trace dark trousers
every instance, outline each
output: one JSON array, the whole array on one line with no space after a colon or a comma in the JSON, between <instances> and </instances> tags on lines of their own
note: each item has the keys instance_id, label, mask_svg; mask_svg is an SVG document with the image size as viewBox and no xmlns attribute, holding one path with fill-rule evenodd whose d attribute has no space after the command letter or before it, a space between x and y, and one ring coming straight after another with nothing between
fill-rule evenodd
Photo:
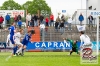
<instances>
[{"instance_id":1,"label":"dark trousers","mask_svg":"<svg viewBox=\"0 0 100 66\"><path fill-rule=\"evenodd\" d=\"M92 21L89 21L89 27L92 26L93 28L93 24Z\"/></svg>"},{"instance_id":2,"label":"dark trousers","mask_svg":"<svg viewBox=\"0 0 100 66\"><path fill-rule=\"evenodd\" d=\"M28 26L30 26L30 21L28 21Z\"/></svg>"},{"instance_id":3,"label":"dark trousers","mask_svg":"<svg viewBox=\"0 0 100 66\"><path fill-rule=\"evenodd\" d=\"M0 29L4 28L2 27L2 23L0 23Z\"/></svg>"},{"instance_id":4,"label":"dark trousers","mask_svg":"<svg viewBox=\"0 0 100 66\"><path fill-rule=\"evenodd\" d=\"M30 26L33 27L34 27L34 21L32 21L31 23L30 21Z\"/></svg>"},{"instance_id":5,"label":"dark trousers","mask_svg":"<svg viewBox=\"0 0 100 66\"><path fill-rule=\"evenodd\" d=\"M6 22L7 25L5 25L9 27L10 25L10 20L6 20L7 24Z\"/></svg>"},{"instance_id":6,"label":"dark trousers","mask_svg":"<svg viewBox=\"0 0 100 66\"><path fill-rule=\"evenodd\" d=\"M48 22L46 22L46 26L48 26Z\"/></svg>"},{"instance_id":7,"label":"dark trousers","mask_svg":"<svg viewBox=\"0 0 100 66\"><path fill-rule=\"evenodd\" d=\"M21 25L17 25L19 26L19 29L21 29Z\"/></svg>"}]
</instances>

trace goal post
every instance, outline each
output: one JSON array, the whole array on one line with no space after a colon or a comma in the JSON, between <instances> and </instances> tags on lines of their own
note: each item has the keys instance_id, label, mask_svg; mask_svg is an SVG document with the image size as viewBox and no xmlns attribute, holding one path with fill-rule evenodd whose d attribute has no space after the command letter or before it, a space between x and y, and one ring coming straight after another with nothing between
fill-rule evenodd
<instances>
[{"instance_id":1,"label":"goal post","mask_svg":"<svg viewBox=\"0 0 100 66\"><path fill-rule=\"evenodd\" d=\"M99 55L99 22L100 22L99 18L100 16L98 16L97 19L97 35L96 33L97 39L97 55Z\"/></svg>"}]
</instances>

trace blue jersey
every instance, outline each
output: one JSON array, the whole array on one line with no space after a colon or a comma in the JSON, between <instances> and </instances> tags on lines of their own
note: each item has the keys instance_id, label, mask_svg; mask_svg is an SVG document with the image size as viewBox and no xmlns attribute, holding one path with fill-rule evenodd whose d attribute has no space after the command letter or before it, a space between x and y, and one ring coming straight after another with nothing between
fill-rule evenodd
<instances>
[{"instance_id":1,"label":"blue jersey","mask_svg":"<svg viewBox=\"0 0 100 66\"><path fill-rule=\"evenodd\" d=\"M22 25L22 22L20 21L18 21L18 25Z\"/></svg>"},{"instance_id":2,"label":"blue jersey","mask_svg":"<svg viewBox=\"0 0 100 66\"><path fill-rule=\"evenodd\" d=\"M23 45L27 45L31 37L31 35L26 34L22 42Z\"/></svg>"},{"instance_id":3,"label":"blue jersey","mask_svg":"<svg viewBox=\"0 0 100 66\"><path fill-rule=\"evenodd\" d=\"M10 36L13 36L14 34L15 27L14 26L10 26L9 29L10 32Z\"/></svg>"},{"instance_id":4,"label":"blue jersey","mask_svg":"<svg viewBox=\"0 0 100 66\"><path fill-rule=\"evenodd\" d=\"M14 39L13 39L15 27L14 26L10 26L9 28L10 34L10 40L12 44L16 44L14 42Z\"/></svg>"}]
</instances>

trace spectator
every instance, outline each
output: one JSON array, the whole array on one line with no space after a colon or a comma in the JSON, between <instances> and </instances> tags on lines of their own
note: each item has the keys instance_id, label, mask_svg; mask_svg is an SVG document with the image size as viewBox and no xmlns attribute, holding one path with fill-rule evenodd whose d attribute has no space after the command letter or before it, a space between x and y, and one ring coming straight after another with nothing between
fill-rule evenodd
<instances>
[{"instance_id":1,"label":"spectator","mask_svg":"<svg viewBox=\"0 0 100 66\"><path fill-rule=\"evenodd\" d=\"M79 17L80 25L82 25L82 20L83 22L84 18L82 14L82 12Z\"/></svg>"},{"instance_id":2,"label":"spectator","mask_svg":"<svg viewBox=\"0 0 100 66\"><path fill-rule=\"evenodd\" d=\"M72 20L70 16L68 19L68 30L72 30L71 26Z\"/></svg>"},{"instance_id":3,"label":"spectator","mask_svg":"<svg viewBox=\"0 0 100 66\"><path fill-rule=\"evenodd\" d=\"M49 19L47 18L49 17L46 17L45 22L46 22L46 26L48 26Z\"/></svg>"},{"instance_id":4,"label":"spectator","mask_svg":"<svg viewBox=\"0 0 100 66\"><path fill-rule=\"evenodd\" d=\"M18 17L18 21L21 20L21 15L19 13Z\"/></svg>"},{"instance_id":5,"label":"spectator","mask_svg":"<svg viewBox=\"0 0 100 66\"><path fill-rule=\"evenodd\" d=\"M93 28L93 16L90 15L88 18L89 20L89 27L92 26Z\"/></svg>"},{"instance_id":6,"label":"spectator","mask_svg":"<svg viewBox=\"0 0 100 66\"><path fill-rule=\"evenodd\" d=\"M45 30L45 26L42 22L40 25L40 30L41 36L45 34L44 32Z\"/></svg>"},{"instance_id":7,"label":"spectator","mask_svg":"<svg viewBox=\"0 0 100 66\"><path fill-rule=\"evenodd\" d=\"M58 16L55 23L55 28L57 32L58 30L60 20L59 16Z\"/></svg>"},{"instance_id":8,"label":"spectator","mask_svg":"<svg viewBox=\"0 0 100 66\"><path fill-rule=\"evenodd\" d=\"M21 19L20 21L19 19L17 26L18 24L19 29L21 29L22 23Z\"/></svg>"},{"instance_id":9,"label":"spectator","mask_svg":"<svg viewBox=\"0 0 100 66\"><path fill-rule=\"evenodd\" d=\"M61 19L64 23L65 22L65 18L63 14L61 17Z\"/></svg>"},{"instance_id":10,"label":"spectator","mask_svg":"<svg viewBox=\"0 0 100 66\"><path fill-rule=\"evenodd\" d=\"M3 28L1 25L3 23L4 19L2 16L0 16L0 29L4 29Z\"/></svg>"},{"instance_id":11,"label":"spectator","mask_svg":"<svg viewBox=\"0 0 100 66\"><path fill-rule=\"evenodd\" d=\"M38 16L36 15L34 15L34 26L38 26L38 22L37 19L38 21Z\"/></svg>"},{"instance_id":12,"label":"spectator","mask_svg":"<svg viewBox=\"0 0 100 66\"><path fill-rule=\"evenodd\" d=\"M64 23L65 22L61 21L60 28L61 36L64 32Z\"/></svg>"},{"instance_id":13,"label":"spectator","mask_svg":"<svg viewBox=\"0 0 100 66\"><path fill-rule=\"evenodd\" d=\"M5 16L7 26L9 27L10 25L10 14L9 16L7 12L6 18Z\"/></svg>"},{"instance_id":14,"label":"spectator","mask_svg":"<svg viewBox=\"0 0 100 66\"><path fill-rule=\"evenodd\" d=\"M52 26L53 28L54 22L54 15L52 13L50 16L50 26Z\"/></svg>"},{"instance_id":15,"label":"spectator","mask_svg":"<svg viewBox=\"0 0 100 66\"><path fill-rule=\"evenodd\" d=\"M49 24L48 26L49 21L48 17L45 18L46 25L45 29L47 33L48 29Z\"/></svg>"},{"instance_id":16,"label":"spectator","mask_svg":"<svg viewBox=\"0 0 100 66\"><path fill-rule=\"evenodd\" d=\"M40 24L43 23L44 16L42 15L41 14L39 18L40 20Z\"/></svg>"},{"instance_id":17,"label":"spectator","mask_svg":"<svg viewBox=\"0 0 100 66\"><path fill-rule=\"evenodd\" d=\"M30 26L31 18L31 16L29 12L27 16L26 15L27 24L28 28Z\"/></svg>"},{"instance_id":18,"label":"spectator","mask_svg":"<svg viewBox=\"0 0 100 66\"><path fill-rule=\"evenodd\" d=\"M31 26L34 27L34 14L32 14L31 21Z\"/></svg>"},{"instance_id":19,"label":"spectator","mask_svg":"<svg viewBox=\"0 0 100 66\"><path fill-rule=\"evenodd\" d=\"M16 27L18 20L18 18L16 14L14 18L15 26Z\"/></svg>"}]
</instances>

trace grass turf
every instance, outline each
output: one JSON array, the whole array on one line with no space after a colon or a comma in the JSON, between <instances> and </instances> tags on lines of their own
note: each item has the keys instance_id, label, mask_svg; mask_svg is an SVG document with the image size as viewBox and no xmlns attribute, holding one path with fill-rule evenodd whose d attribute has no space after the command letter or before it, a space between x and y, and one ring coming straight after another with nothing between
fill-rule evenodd
<instances>
[{"instance_id":1,"label":"grass turf","mask_svg":"<svg viewBox=\"0 0 100 66\"><path fill-rule=\"evenodd\" d=\"M79 56L74 53L72 54L74 55L68 56L68 52L26 52L24 56L11 57L7 62L6 59L10 54L11 53L0 53L0 66L100 66L100 63L96 64L86 64L88 65L84 64L80 64L80 56ZM99 61L97 62L100 62L100 54L99 57Z\"/></svg>"}]
</instances>

